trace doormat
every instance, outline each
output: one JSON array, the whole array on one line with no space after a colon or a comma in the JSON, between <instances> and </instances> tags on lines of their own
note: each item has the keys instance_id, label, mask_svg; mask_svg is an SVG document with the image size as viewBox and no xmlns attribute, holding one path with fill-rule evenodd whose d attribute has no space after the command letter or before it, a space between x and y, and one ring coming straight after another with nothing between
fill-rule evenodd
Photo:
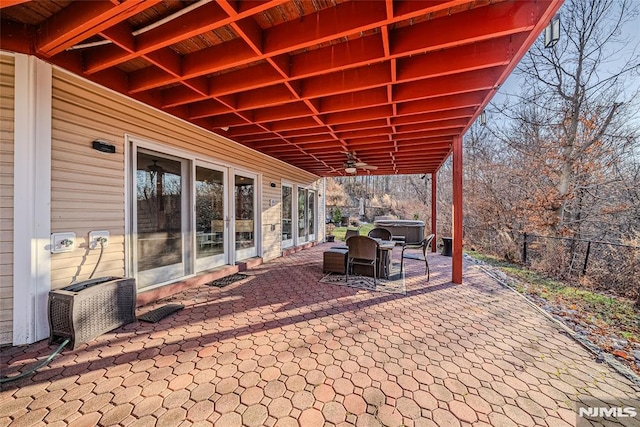
<instances>
[{"instance_id":1,"label":"doormat","mask_svg":"<svg viewBox=\"0 0 640 427\"><path fill-rule=\"evenodd\" d=\"M323 277L319 282L337 285L352 287L364 290L397 294L406 294L405 273L400 274L399 265L393 264L388 279L381 278L377 280L377 285L373 277L358 275L349 275L349 282L346 281L346 276L338 273L330 273Z\"/></svg>"},{"instance_id":2,"label":"doormat","mask_svg":"<svg viewBox=\"0 0 640 427\"><path fill-rule=\"evenodd\" d=\"M166 304L166 305L159 307L141 315L137 317L138 320L153 323L155 323L174 313L183 309L185 305L179 304Z\"/></svg>"},{"instance_id":3,"label":"doormat","mask_svg":"<svg viewBox=\"0 0 640 427\"><path fill-rule=\"evenodd\" d=\"M233 274L213 281L206 284L209 286L212 286L221 288L226 286L237 281L243 280L244 279L248 277L248 275L237 273L238 274Z\"/></svg>"}]
</instances>

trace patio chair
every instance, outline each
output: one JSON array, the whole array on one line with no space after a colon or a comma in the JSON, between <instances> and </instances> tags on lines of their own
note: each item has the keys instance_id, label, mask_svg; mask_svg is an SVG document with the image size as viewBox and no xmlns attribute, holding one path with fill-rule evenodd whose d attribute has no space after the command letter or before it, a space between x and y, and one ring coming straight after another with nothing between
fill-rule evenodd
<instances>
[{"instance_id":1,"label":"patio chair","mask_svg":"<svg viewBox=\"0 0 640 427\"><path fill-rule=\"evenodd\" d=\"M349 273L350 269L355 265L368 266L372 267L374 282L377 286L377 275L378 253L379 246L377 241L370 237L357 235L347 239L348 253L346 277L348 283Z\"/></svg>"},{"instance_id":2,"label":"patio chair","mask_svg":"<svg viewBox=\"0 0 640 427\"><path fill-rule=\"evenodd\" d=\"M402 274L405 255L405 251L410 250L421 250L423 254L426 269L424 274L427 274L427 280L428 282L430 277L430 273L429 266L427 256L427 249L431 244L432 241L435 236L434 234L431 234L418 243L410 243L404 244L402 248L400 273ZM416 257L412 256L406 256L409 258L416 259ZM417 259L420 259L418 255Z\"/></svg>"},{"instance_id":3,"label":"patio chair","mask_svg":"<svg viewBox=\"0 0 640 427\"><path fill-rule=\"evenodd\" d=\"M347 229L345 235L345 242L351 237L354 236L358 236L360 231L359 227L356 229ZM331 249L348 249L347 245L345 244L344 245L340 245L332 246Z\"/></svg>"},{"instance_id":4,"label":"patio chair","mask_svg":"<svg viewBox=\"0 0 640 427\"><path fill-rule=\"evenodd\" d=\"M376 238L383 240L391 241L392 239L392 233L388 229L382 228L377 227L377 228L372 229L368 234L369 237Z\"/></svg>"},{"instance_id":5,"label":"patio chair","mask_svg":"<svg viewBox=\"0 0 640 427\"><path fill-rule=\"evenodd\" d=\"M356 229L347 229L345 235L345 241L349 239L352 236L356 236L360 234L360 229L358 228Z\"/></svg>"}]
</instances>

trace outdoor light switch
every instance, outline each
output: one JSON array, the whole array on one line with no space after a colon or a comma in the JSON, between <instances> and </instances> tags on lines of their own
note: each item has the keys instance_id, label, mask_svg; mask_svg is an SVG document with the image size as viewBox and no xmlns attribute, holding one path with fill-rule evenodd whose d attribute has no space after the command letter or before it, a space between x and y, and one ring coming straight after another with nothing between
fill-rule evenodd
<instances>
[{"instance_id":1,"label":"outdoor light switch","mask_svg":"<svg viewBox=\"0 0 640 427\"><path fill-rule=\"evenodd\" d=\"M70 252L75 249L76 234L73 232L64 232L60 233L52 233L50 239L50 253L61 253Z\"/></svg>"},{"instance_id":2,"label":"outdoor light switch","mask_svg":"<svg viewBox=\"0 0 640 427\"><path fill-rule=\"evenodd\" d=\"M99 231L91 231L89 234L89 249L100 249L101 245L105 248L108 246L109 240L109 231L103 230Z\"/></svg>"}]
</instances>

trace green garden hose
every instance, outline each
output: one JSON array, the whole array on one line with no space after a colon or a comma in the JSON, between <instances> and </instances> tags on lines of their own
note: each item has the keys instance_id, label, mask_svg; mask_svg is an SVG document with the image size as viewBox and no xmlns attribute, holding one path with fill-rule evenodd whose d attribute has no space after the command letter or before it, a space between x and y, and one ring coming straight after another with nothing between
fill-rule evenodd
<instances>
[{"instance_id":1,"label":"green garden hose","mask_svg":"<svg viewBox=\"0 0 640 427\"><path fill-rule=\"evenodd\" d=\"M0 384L8 383L25 377L35 372L35 371L49 363L56 355L60 353L65 346L70 342L70 338L68 338L63 341L53 353L45 359L26 371L19 374L11 377L5 376L0 377Z\"/></svg>"}]
</instances>

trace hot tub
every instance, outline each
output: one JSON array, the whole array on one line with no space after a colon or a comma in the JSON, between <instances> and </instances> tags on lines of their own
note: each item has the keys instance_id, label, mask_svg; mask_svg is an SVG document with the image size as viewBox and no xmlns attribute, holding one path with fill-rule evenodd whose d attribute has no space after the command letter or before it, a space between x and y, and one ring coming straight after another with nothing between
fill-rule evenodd
<instances>
[{"instance_id":1,"label":"hot tub","mask_svg":"<svg viewBox=\"0 0 640 427\"><path fill-rule=\"evenodd\" d=\"M395 238L394 240L401 240L397 237L404 236L405 243L420 243L424 238L424 232L425 226L423 221L415 220L374 220L374 226L384 228L389 230Z\"/></svg>"}]
</instances>

